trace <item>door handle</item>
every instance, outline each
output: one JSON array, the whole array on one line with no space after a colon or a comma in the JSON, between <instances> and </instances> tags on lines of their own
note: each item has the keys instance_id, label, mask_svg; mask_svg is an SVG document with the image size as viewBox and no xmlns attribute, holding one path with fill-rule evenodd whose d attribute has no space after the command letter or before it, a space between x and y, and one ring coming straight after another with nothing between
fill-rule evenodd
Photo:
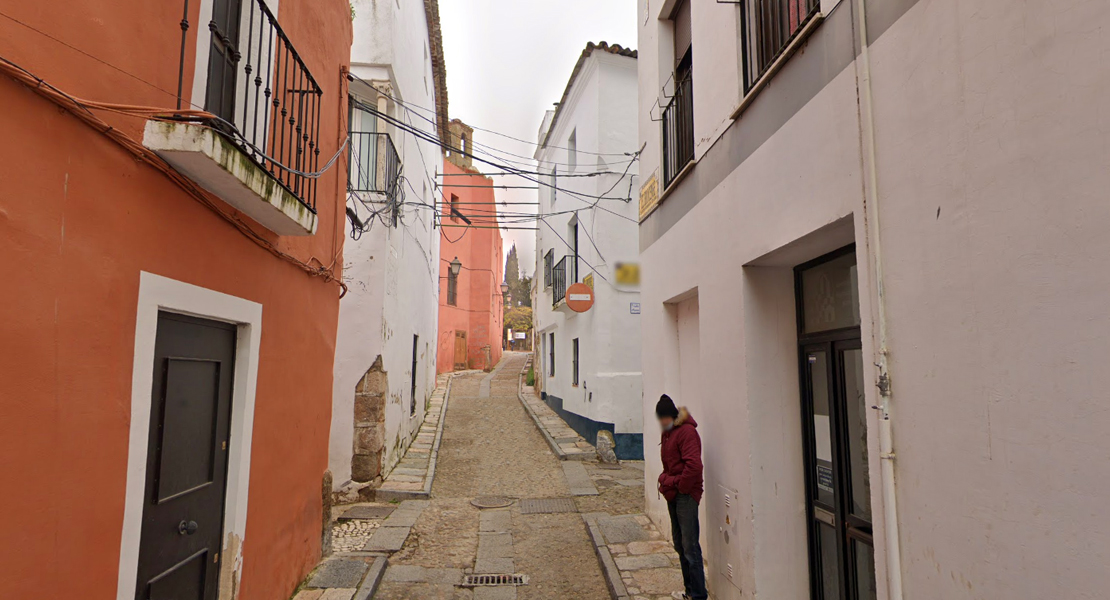
<instances>
[{"instance_id":1,"label":"door handle","mask_svg":"<svg viewBox=\"0 0 1110 600\"><path fill-rule=\"evenodd\" d=\"M180 535L191 535L195 533L198 529L198 524L194 521L188 521L182 520L178 526L178 531Z\"/></svg>"}]
</instances>

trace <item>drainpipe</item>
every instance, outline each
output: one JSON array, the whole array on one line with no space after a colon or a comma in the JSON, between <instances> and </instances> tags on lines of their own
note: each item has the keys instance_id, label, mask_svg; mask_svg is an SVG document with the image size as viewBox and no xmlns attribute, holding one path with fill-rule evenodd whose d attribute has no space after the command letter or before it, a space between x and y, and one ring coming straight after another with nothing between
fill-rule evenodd
<instances>
[{"instance_id":1,"label":"drainpipe","mask_svg":"<svg viewBox=\"0 0 1110 600\"><path fill-rule=\"evenodd\" d=\"M886 551L886 570L889 600L903 600L901 557L895 478L895 455L893 447L891 416L892 391L888 368L888 346L883 267L879 220L873 104L866 11L866 0L856 0L861 44L858 92L861 128L862 161L865 173L865 234L870 253L870 260L877 298L873 331L877 337L878 355L876 364L881 401L879 407L879 428L881 475Z\"/></svg>"}]
</instances>

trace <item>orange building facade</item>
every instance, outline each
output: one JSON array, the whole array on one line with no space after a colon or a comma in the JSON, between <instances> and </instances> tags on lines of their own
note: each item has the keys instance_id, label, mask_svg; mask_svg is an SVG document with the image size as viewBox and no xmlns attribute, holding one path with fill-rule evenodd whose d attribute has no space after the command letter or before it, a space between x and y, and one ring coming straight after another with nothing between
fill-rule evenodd
<instances>
[{"instance_id":1,"label":"orange building facade","mask_svg":"<svg viewBox=\"0 0 1110 600\"><path fill-rule=\"evenodd\" d=\"M441 201L440 302L437 354L437 369L439 373L468 369L491 369L501 360L503 344L503 300L501 289L504 268L501 231L496 228L497 211L492 180L473 168L471 160L464 154L449 152L445 160ZM456 119L450 122L451 145L469 154L473 130ZM453 273L452 265L457 260L458 274Z\"/></svg>"},{"instance_id":2,"label":"orange building facade","mask_svg":"<svg viewBox=\"0 0 1110 600\"><path fill-rule=\"evenodd\" d=\"M215 0L240 10L233 16L213 14L213 1L46 0L6 3L0 25L0 112L5 140L0 146L0 311L0 409L7 425L0 437L0 532L0 598L111 600L170 596L190 600L270 600L287 598L322 555L332 375L341 282L345 160L339 151L346 133L346 75L352 36L349 3L337 0ZM324 170L333 155L340 159L318 179L301 175ZM215 80L235 84L215 94ZM227 29L215 40L210 22Z\"/></svg>"}]
</instances>

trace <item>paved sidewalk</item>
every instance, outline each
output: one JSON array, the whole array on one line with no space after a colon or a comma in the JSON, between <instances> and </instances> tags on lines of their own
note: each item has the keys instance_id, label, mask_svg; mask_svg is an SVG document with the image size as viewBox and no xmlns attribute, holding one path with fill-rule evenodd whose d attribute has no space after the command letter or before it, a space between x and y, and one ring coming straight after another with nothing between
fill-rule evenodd
<instances>
[{"instance_id":1,"label":"paved sidewalk","mask_svg":"<svg viewBox=\"0 0 1110 600\"><path fill-rule=\"evenodd\" d=\"M679 558L670 542L665 539L645 514L612 516L607 513L589 513L584 516L614 600L671 600L671 592L682 590L683 584Z\"/></svg>"},{"instance_id":2,"label":"paved sidewalk","mask_svg":"<svg viewBox=\"0 0 1110 600\"><path fill-rule=\"evenodd\" d=\"M374 500L385 501L411 499L423 499L429 496L435 474L438 451L441 439L443 418L447 407L447 400L453 374L442 374L437 377L437 385L429 401L429 407L417 436L407 450L401 461L387 474L382 483L374 492Z\"/></svg>"},{"instance_id":3,"label":"paved sidewalk","mask_svg":"<svg viewBox=\"0 0 1110 600\"><path fill-rule=\"evenodd\" d=\"M538 397L533 389L523 384L522 380L518 396L520 401L552 451L562 460L592 460L597 457L595 447L576 432L552 409L542 400Z\"/></svg>"}]
</instances>

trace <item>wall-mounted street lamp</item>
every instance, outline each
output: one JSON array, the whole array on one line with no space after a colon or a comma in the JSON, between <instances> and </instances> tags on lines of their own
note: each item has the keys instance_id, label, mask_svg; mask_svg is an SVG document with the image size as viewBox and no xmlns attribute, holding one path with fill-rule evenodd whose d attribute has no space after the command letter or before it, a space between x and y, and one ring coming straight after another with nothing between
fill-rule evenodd
<instances>
[{"instance_id":1,"label":"wall-mounted street lamp","mask_svg":"<svg viewBox=\"0 0 1110 600\"><path fill-rule=\"evenodd\" d=\"M462 268L462 264L459 260L457 256L453 260L449 265L450 270L451 274L457 276Z\"/></svg>"}]
</instances>

